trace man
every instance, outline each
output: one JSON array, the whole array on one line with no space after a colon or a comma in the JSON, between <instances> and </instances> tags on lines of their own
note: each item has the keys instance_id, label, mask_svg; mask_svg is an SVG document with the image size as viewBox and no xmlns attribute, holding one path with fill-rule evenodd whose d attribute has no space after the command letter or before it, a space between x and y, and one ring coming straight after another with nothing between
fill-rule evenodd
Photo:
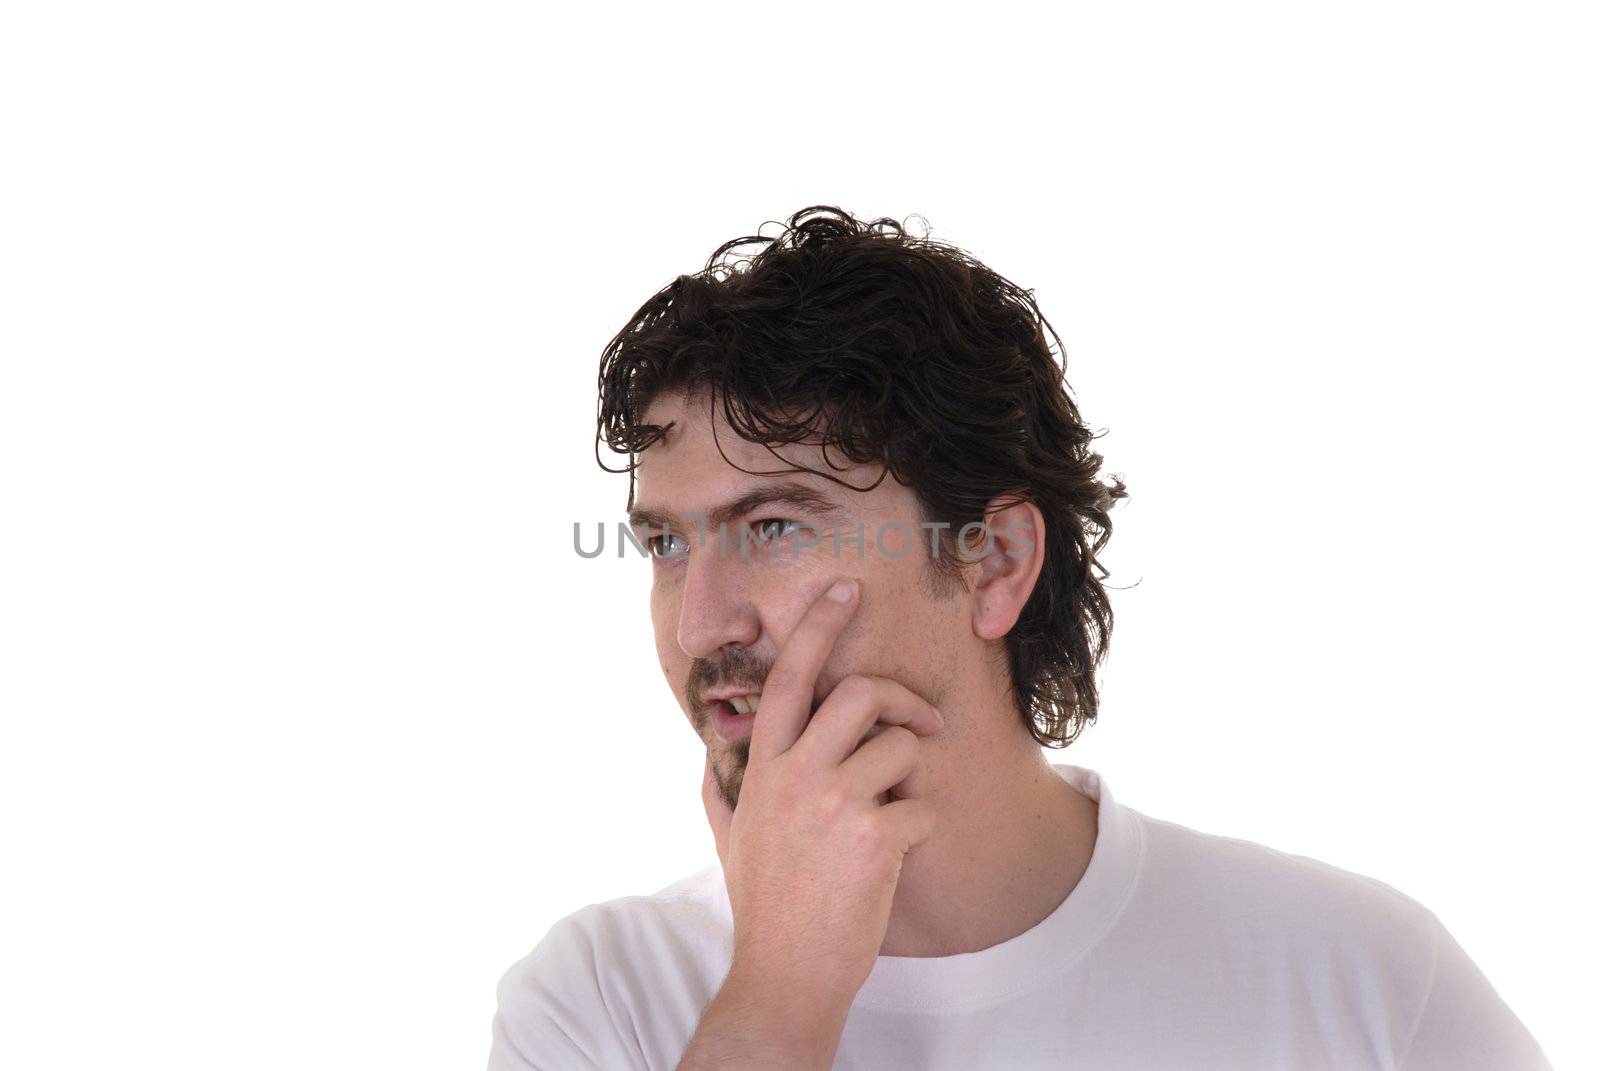
<instances>
[{"instance_id":1,"label":"man","mask_svg":"<svg viewBox=\"0 0 1600 1071\"><path fill-rule=\"evenodd\" d=\"M797 212L781 237L734 240L644 304L602 358L599 439L631 457L630 530L654 558L651 607L659 664L707 754L701 792L721 863L653 894L589 906L565 918L500 982L490 1069L917 1068L1451 1068L1547 1068L1541 1049L1429 909L1382 883L1308 859L1158 821L1117 802L1096 771L1048 763L1040 745L1066 747L1098 713L1094 678L1113 619L1097 570L1122 481L1106 485L1032 296L955 249L824 206ZM752 242L766 248L733 265L727 255Z\"/></svg>"}]
</instances>

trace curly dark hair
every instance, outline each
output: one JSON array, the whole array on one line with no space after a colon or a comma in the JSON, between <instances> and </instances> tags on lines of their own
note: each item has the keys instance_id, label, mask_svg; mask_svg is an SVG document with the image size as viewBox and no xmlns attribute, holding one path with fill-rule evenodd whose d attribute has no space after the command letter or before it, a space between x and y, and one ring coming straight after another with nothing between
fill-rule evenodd
<instances>
[{"instance_id":1,"label":"curly dark hair","mask_svg":"<svg viewBox=\"0 0 1600 1071\"><path fill-rule=\"evenodd\" d=\"M833 205L797 211L778 236L733 238L715 250L700 273L680 276L645 302L605 348L600 365L596 458L603 469L630 474L629 509L637 455L666 432L642 417L663 391L706 391L739 436L768 447L804 441L835 449L856 464L880 463L915 494L928 522L943 522L952 554L930 555L930 565L946 579L963 563L954 532L989 515L991 501L1032 500L1044 516L1045 548L1039 580L1006 642L1017 712L1041 745L1066 748L1098 714L1095 670L1103 658L1114 620L1097 555L1111 535L1110 508L1127 494L1120 477L1100 483L1101 458L1067 390L1064 349L1031 295L952 245L910 235L895 219L861 220ZM600 442L631 457L627 467L614 470L600 458ZM751 257L732 254L751 244L763 247ZM853 485L785 460L789 467ZM1045 331L1063 354L1058 364Z\"/></svg>"}]
</instances>

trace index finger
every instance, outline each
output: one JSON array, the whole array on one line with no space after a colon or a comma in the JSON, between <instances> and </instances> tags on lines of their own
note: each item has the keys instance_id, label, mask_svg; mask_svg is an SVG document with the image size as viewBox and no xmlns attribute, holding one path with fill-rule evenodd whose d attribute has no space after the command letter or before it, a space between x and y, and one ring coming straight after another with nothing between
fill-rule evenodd
<instances>
[{"instance_id":1,"label":"index finger","mask_svg":"<svg viewBox=\"0 0 1600 1071\"><path fill-rule=\"evenodd\" d=\"M859 584L852 578L837 581L809 607L782 650L767 677L761 694L759 710L753 724L750 748L750 763L766 761L790 749L803 732L810 715L816 679L839 634L856 609Z\"/></svg>"}]
</instances>

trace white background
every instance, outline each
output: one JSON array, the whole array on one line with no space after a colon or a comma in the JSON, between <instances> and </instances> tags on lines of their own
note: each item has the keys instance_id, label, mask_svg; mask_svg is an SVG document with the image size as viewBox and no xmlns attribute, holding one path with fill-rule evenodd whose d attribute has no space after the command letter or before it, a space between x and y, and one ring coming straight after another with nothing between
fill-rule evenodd
<instances>
[{"instance_id":1,"label":"white background","mask_svg":"<svg viewBox=\"0 0 1600 1071\"><path fill-rule=\"evenodd\" d=\"M729 239L817 202L902 218L910 214L1034 292L1067 344L1071 388L1128 490L1107 554L1116 617L1099 724L1057 760L1100 770L1119 799L1149 815L1311 856L1388 882L1437 912L1560 1067L1595 1066L1593 817L1595 532L1596 38L1577 4L1118 4L1067 9L850 4L612 7L325 2L261 4L11 4L0 18L0 344L0 702L2 1065L22 1068L472 1068L486 1058L495 980L561 916L589 902L656 889L713 858L698 796L701 752L658 674L646 617L647 563L576 557L570 526L620 518L627 486L592 460L598 352L645 297Z\"/></svg>"}]
</instances>

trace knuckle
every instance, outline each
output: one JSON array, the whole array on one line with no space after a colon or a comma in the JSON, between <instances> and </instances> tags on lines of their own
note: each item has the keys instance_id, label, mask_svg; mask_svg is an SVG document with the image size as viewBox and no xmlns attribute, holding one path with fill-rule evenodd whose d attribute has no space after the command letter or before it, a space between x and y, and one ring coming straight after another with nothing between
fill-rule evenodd
<instances>
[{"instance_id":1,"label":"knuckle","mask_svg":"<svg viewBox=\"0 0 1600 1071\"><path fill-rule=\"evenodd\" d=\"M819 815L826 819L834 819L847 811L848 797L842 789L831 785L821 790L814 804Z\"/></svg>"},{"instance_id":2,"label":"knuckle","mask_svg":"<svg viewBox=\"0 0 1600 1071\"><path fill-rule=\"evenodd\" d=\"M785 764L773 779L773 783L768 786L770 796L782 809L789 810L798 806L803 800L807 786L797 770L793 769L791 765Z\"/></svg>"},{"instance_id":3,"label":"knuckle","mask_svg":"<svg viewBox=\"0 0 1600 1071\"><path fill-rule=\"evenodd\" d=\"M877 746L884 750L884 754L898 766L903 765L914 760L918 753L918 738L913 731L903 726L885 726L877 736L884 741Z\"/></svg>"},{"instance_id":4,"label":"knuckle","mask_svg":"<svg viewBox=\"0 0 1600 1071\"><path fill-rule=\"evenodd\" d=\"M870 678L860 674L849 674L842 678L834 688L833 693L839 696L840 701L853 705L870 700L874 693L874 685Z\"/></svg>"},{"instance_id":5,"label":"knuckle","mask_svg":"<svg viewBox=\"0 0 1600 1071\"><path fill-rule=\"evenodd\" d=\"M870 858L878 856L885 851L889 839L884 824L873 816L865 816L853 828L853 847L860 856Z\"/></svg>"}]
</instances>

